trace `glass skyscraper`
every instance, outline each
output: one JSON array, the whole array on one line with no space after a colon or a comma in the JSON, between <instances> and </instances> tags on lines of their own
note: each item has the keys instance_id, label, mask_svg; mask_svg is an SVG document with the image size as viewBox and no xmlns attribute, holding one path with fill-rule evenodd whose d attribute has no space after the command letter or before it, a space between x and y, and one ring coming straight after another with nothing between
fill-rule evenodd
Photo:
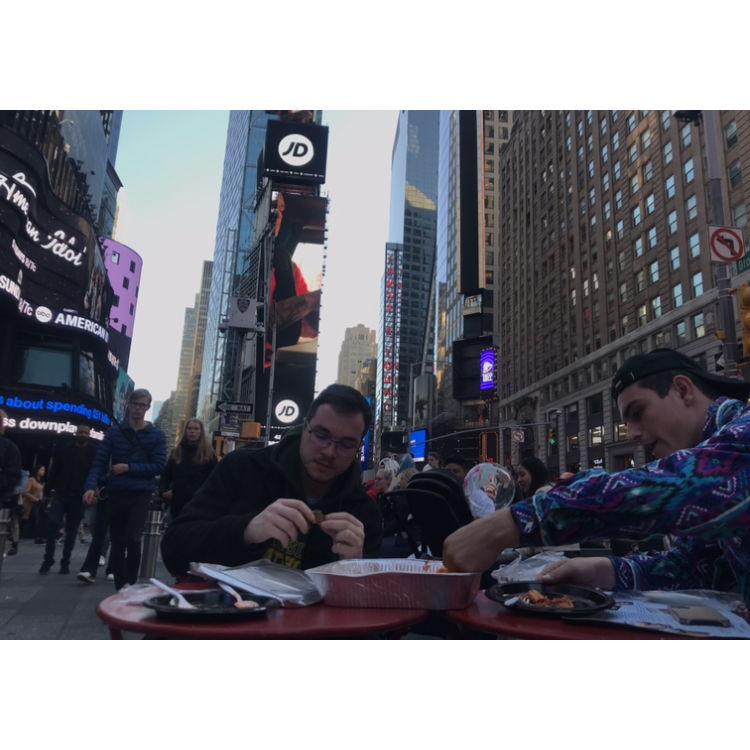
<instances>
[{"instance_id":1,"label":"glass skyscraper","mask_svg":"<svg viewBox=\"0 0 750 750\"><path fill-rule=\"evenodd\" d=\"M255 226L254 201L257 189L259 156L264 144L267 121L276 117L261 110L248 111L234 111L230 113L215 242L212 282L205 337L202 374L198 402L199 415L208 426L215 415L215 403L221 399L232 400L235 395L233 391L233 378L238 362L240 336L234 331L221 332L219 327L223 318L227 315L230 299L249 263Z\"/></svg>"},{"instance_id":2,"label":"glass skyscraper","mask_svg":"<svg viewBox=\"0 0 750 750\"><path fill-rule=\"evenodd\" d=\"M388 243L386 247L386 268L382 283L381 308L378 342L377 414L381 428L399 425L407 421L409 414L410 377L419 375L425 346L431 285L434 268L437 220L439 111L406 111L400 112L392 157L391 194Z\"/></svg>"}]
</instances>

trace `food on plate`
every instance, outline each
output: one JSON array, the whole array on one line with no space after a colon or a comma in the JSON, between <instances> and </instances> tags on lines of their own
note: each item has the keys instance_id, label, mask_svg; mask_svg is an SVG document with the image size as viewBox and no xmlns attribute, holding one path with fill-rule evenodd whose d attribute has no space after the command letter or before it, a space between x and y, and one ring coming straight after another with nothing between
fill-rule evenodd
<instances>
[{"instance_id":1,"label":"food on plate","mask_svg":"<svg viewBox=\"0 0 750 750\"><path fill-rule=\"evenodd\" d=\"M314 524L322 524L325 520L326 516L322 511L318 510L313 510L314 520Z\"/></svg>"},{"instance_id":2,"label":"food on plate","mask_svg":"<svg viewBox=\"0 0 750 750\"><path fill-rule=\"evenodd\" d=\"M518 597L526 604L535 607L546 608L575 609L574 601L567 595L555 596L546 595L536 590L529 590Z\"/></svg>"},{"instance_id":3,"label":"food on plate","mask_svg":"<svg viewBox=\"0 0 750 750\"><path fill-rule=\"evenodd\" d=\"M252 600L241 600L233 602L235 607L241 609L247 609L256 608L260 605L258 603Z\"/></svg>"},{"instance_id":4,"label":"food on plate","mask_svg":"<svg viewBox=\"0 0 750 750\"><path fill-rule=\"evenodd\" d=\"M445 566L441 566L441 567L437 569L436 573L440 574L444 574L449 572L447 568Z\"/></svg>"}]
</instances>

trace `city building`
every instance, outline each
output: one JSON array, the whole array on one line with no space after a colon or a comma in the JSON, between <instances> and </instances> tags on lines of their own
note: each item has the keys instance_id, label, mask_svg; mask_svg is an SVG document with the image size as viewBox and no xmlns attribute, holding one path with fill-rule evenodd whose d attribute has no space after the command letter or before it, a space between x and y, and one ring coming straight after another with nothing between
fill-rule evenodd
<instances>
[{"instance_id":1,"label":"city building","mask_svg":"<svg viewBox=\"0 0 750 750\"><path fill-rule=\"evenodd\" d=\"M388 241L385 250L385 268L381 286L376 397L376 439L383 432L406 426L411 419L414 379L421 374L423 360L433 358L428 336L430 301L434 271L437 220L439 113L435 111L404 111L399 116L392 157L390 207Z\"/></svg>"},{"instance_id":2,"label":"city building","mask_svg":"<svg viewBox=\"0 0 750 750\"><path fill-rule=\"evenodd\" d=\"M189 419L197 415L197 408L203 362L203 354L212 280L213 261L203 261L200 290L197 300L197 316L191 368L190 391L187 397L183 417Z\"/></svg>"},{"instance_id":3,"label":"city building","mask_svg":"<svg viewBox=\"0 0 750 750\"><path fill-rule=\"evenodd\" d=\"M185 309L182 338L179 361L177 383L171 405L172 413L172 422L169 431L165 431L169 448L173 447L180 435L185 422L185 411L192 392L193 360L200 295L196 294L195 305Z\"/></svg>"},{"instance_id":4,"label":"city building","mask_svg":"<svg viewBox=\"0 0 750 750\"><path fill-rule=\"evenodd\" d=\"M215 410L217 401L235 399L238 395L235 388L234 378L242 337L238 331L223 327L228 314L231 297L237 286L239 277L248 270L256 220L255 202L259 179L258 164L265 140L267 122L275 117L262 110L248 111L234 111L230 113L216 232L210 295L205 332L202 373L198 399L198 414L211 432L218 429L218 417Z\"/></svg>"},{"instance_id":5,"label":"city building","mask_svg":"<svg viewBox=\"0 0 750 750\"><path fill-rule=\"evenodd\" d=\"M93 437L100 440L110 423L119 371L117 356L111 351L108 324L114 293L108 279L99 238L102 233L98 222L108 159L113 162L121 113L116 111L0 110L0 317L0 405L9 415L7 433L21 450L25 468L48 461L56 442L74 433L78 422L91 424Z\"/></svg>"},{"instance_id":6,"label":"city building","mask_svg":"<svg viewBox=\"0 0 750 750\"><path fill-rule=\"evenodd\" d=\"M700 126L678 118L673 111L516 111L509 142L499 151L500 179L496 219L501 241L496 275L504 289L496 298L495 340L499 348L498 387L499 391L500 461L516 463L520 456L531 452L545 459L554 473L597 467L616 471L648 459L642 446L630 442L610 390L611 376L627 357L662 346L679 348L712 372L723 367L718 331L717 291L707 238L709 224L738 226L747 238L748 191L743 176L750 168L750 114L746 111L704 112ZM706 117L717 134L724 218L712 214L706 182ZM748 278L742 262L732 272L733 287Z\"/></svg>"},{"instance_id":7,"label":"city building","mask_svg":"<svg viewBox=\"0 0 750 750\"><path fill-rule=\"evenodd\" d=\"M377 351L376 332L359 323L357 326L346 329L338 360L338 371L337 382L356 388L356 383L361 370L370 360L377 358Z\"/></svg>"}]
</instances>

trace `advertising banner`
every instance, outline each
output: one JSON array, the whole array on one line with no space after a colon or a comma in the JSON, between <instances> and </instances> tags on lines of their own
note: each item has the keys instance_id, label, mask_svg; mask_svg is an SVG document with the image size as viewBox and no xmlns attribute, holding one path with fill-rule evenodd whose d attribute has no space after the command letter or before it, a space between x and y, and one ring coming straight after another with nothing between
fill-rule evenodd
<instances>
[{"instance_id":1,"label":"advertising banner","mask_svg":"<svg viewBox=\"0 0 750 750\"><path fill-rule=\"evenodd\" d=\"M279 182L296 183L321 184L325 182L328 138L328 128L324 126L272 120L267 123L263 174Z\"/></svg>"},{"instance_id":2,"label":"advertising banner","mask_svg":"<svg viewBox=\"0 0 750 750\"><path fill-rule=\"evenodd\" d=\"M10 300L20 314L42 323L67 328L74 328L108 342L107 321L111 292L106 285L106 273L97 239L91 225L82 217L74 213L54 195L50 185L45 160L38 151L11 131L0 126L0 296Z\"/></svg>"}]
</instances>

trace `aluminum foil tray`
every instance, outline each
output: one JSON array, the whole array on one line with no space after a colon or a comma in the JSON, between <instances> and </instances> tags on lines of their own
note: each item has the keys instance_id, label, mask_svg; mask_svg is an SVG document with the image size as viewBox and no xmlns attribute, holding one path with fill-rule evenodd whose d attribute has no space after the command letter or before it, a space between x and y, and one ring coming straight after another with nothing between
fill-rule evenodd
<instances>
[{"instance_id":1,"label":"aluminum foil tray","mask_svg":"<svg viewBox=\"0 0 750 750\"><path fill-rule=\"evenodd\" d=\"M332 606L373 608L410 608L436 610L461 609L468 607L475 598L480 585L481 573L439 573L443 568L442 561L429 561L410 559L370 559L366 560L344 560L305 570L306 574L315 584L323 596L325 604Z\"/></svg>"}]
</instances>

